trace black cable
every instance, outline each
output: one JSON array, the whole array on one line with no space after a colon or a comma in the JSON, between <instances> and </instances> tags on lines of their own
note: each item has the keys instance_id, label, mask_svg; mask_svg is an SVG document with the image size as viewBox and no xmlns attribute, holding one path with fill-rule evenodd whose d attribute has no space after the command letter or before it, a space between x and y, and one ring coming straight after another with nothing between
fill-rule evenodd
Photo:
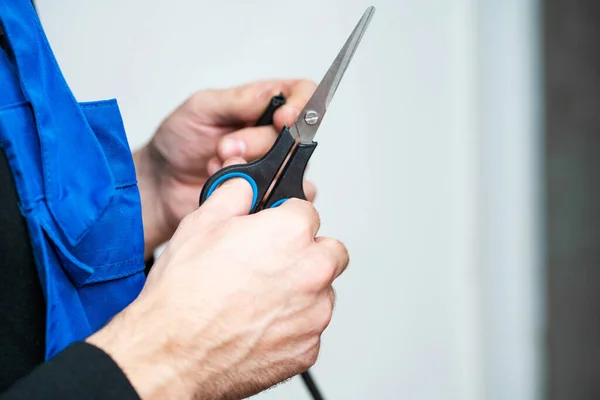
<instances>
[{"instance_id":1,"label":"black cable","mask_svg":"<svg viewBox=\"0 0 600 400\"><path fill-rule=\"evenodd\" d=\"M264 126L273 124L273 117L276 110L281 106L285 104L286 99L283 93L272 97L270 102L263 114L260 116L255 125L258 126Z\"/></svg>"},{"instance_id":2,"label":"black cable","mask_svg":"<svg viewBox=\"0 0 600 400\"><path fill-rule=\"evenodd\" d=\"M283 93L278 94L280 95L273 96L267 108L261 117L257 121L256 126L260 126L271 125L273 122L273 117L276 110L286 102L286 99ZM301 375L303 381L309 392L314 400L324 400L309 371L304 371Z\"/></svg>"},{"instance_id":3,"label":"black cable","mask_svg":"<svg viewBox=\"0 0 600 400\"><path fill-rule=\"evenodd\" d=\"M309 392L314 400L324 400L324 399L314 381L309 371L306 371L301 374L301 376Z\"/></svg>"}]
</instances>

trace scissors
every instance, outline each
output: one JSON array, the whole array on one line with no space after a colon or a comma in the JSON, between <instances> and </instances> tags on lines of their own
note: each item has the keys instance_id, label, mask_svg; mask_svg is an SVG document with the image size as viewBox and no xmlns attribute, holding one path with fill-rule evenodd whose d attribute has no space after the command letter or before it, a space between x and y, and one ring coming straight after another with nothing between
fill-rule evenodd
<instances>
[{"instance_id":1,"label":"scissors","mask_svg":"<svg viewBox=\"0 0 600 400\"><path fill-rule=\"evenodd\" d=\"M306 199L303 189L303 178L306 167L317 145L314 138L344 73L350 62L376 9L371 5L365 12L344 45L297 119L290 127L284 126L270 150L263 156L257 160L247 164L239 164L226 167L211 176L203 187L200 196L200 206L204 203L217 187L228 179L237 178L245 179L252 187L253 195L250 214L266 209L277 207L290 198Z\"/></svg>"}]
</instances>

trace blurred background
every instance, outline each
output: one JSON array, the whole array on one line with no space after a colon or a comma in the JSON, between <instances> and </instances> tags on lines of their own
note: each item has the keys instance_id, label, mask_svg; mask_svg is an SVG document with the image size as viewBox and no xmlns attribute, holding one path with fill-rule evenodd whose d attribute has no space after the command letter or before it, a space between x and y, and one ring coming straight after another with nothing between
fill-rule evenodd
<instances>
[{"instance_id":1,"label":"blurred background","mask_svg":"<svg viewBox=\"0 0 600 400\"><path fill-rule=\"evenodd\" d=\"M600 246L596 218L600 209L600 193L594 167L599 167L600 88L599 3L592 0L573 2L553 0L378 0L370 4L361 0L284 0L62 1L37 0L37 6L50 41L69 84L80 101L118 98L132 148L144 145L164 117L196 90L234 85L265 78L302 77L319 81L368 5L378 8L332 103L317 138L319 144L308 174L320 190L316 204L323 218L322 234L341 238L351 251L351 267L337 284L338 300L335 316L323 339L321 356L312 372L326 399L503 399L588 399L600 397L600 271ZM256 399L310 399L297 377L260 395Z\"/></svg>"}]
</instances>

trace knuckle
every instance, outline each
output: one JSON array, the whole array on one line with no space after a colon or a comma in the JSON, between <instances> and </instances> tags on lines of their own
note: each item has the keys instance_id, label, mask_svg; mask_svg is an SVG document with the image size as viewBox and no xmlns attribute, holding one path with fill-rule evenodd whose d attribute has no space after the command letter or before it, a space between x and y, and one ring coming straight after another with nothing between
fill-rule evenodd
<instances>
[{"instance_id":1,"label":"knuckle","mask_svg":"<svg viewBox=\"0 0 600 400\"><path fill-rule=\"evenodd\" d=\"M242 85L235 86L231 88L230 87L230 92L233 97L239 99L244 99L248 98L253 94L256 89L256 85L248 84L244 84Z\"/></svg>"},{"instance_id":2,"label":"knuckle","mask_svg":"<svg viewBox=\"0 0 600 400\"><path fill-rule=\"evenodd\" d=\"M291 199L287 201L291 202L292 214L288 220L292 228L297 235L312 238L316 226L320 226L320 219L316 210L311 203L303 200L295 199Z\"/></svg>"},{"instance_id":3,"label":"knuckle","mask_svg":"<svg viewBox=\"0 0 600 400\"><path fill-rule=\"evenodd\" d=\"M332 319L333 315L333 304L329 297L323 299L319 304L317 308L316 322L318 330L322 333L329 325Z\"/></svg>"},{"instance_id":4,"label":"knuckle","mask_svg":"<svg viewBox=\"0 0 600 400\"><path fill-rule=\"evenodd\" d=\"M196 210L182 217L175 229L175 230L170 240L176 242L198 236L198 235L202 230L207 227L202 225L208 221L204 217L205 213L201 210Z\"/></svg>"},{"instance_id":5,"label":"knuckle","mask_svg":"<svg viewBox=\"0 0 600 400\"><path fill-rule=\"evenodd\" d=\"M306 220L306 219L301 216L296 214L291 220L290 228L294 240L297 240L299 238L304 238L308 239L310 227L310 224Z\"/></svg>"},{"instance_id":6,"label":"knuckle","mask_svg":"<svg viewBox=\"0 0 600 400\"><path fill-rule=\"evenodd\" d=\"M193 93L186 99L186 100L183 105L186 108L191 109L193 110L198 108L201 104L203 99L203 95L202 91L197 91Z\"/></svg>"},{"instance_id":7,"label":"knuckle","mask_svg":"<svg viewBox=\"0 0 600 400\"><path fill-rule=\"evenodd\" d=\"M202 214L202 209L198 209L184 216L181 220L179 224L178 229L187 229L191 226L195 225L200 218Z\"/></svg>"},{"instance_id":8,"label":"knuckle","mask_svg":"<svg viewBox=\"0 0 600 400\"><path fill-rule=\"evenodd\" d=\"M330 256L331 261L334 265L334 268L341 273L346 269L350 261L350 257L348 249L344 243L336 239L330 238L318 238L322 239L317 243L322 246L322 248L326 249L326 253Z\"/></svg>"},{"instance_id":9,"label":"knuckle","mask_svg":"<svg viewBox=\"0 0 600 400\"><path fill-rule=\"evenodd\" d=\"M348 249L346 245L342 242L338 240L334 240L334 245L336 248L336 254L340 262L344 267L344 268L349 264L350 260L349 250Z\"/></svg>"},{"instance_id":10,"label":"knuckle","mask_svg":"<svg viewBox=\"0 0 600 400\"><path fill-rule=\"evenodd\" d=\"M319 352L320 351L311 349L308 353L307 358L307 369L313 367L316 363L318 359L319 353Z\"/></svg>"},{"instance_id":11,"label":"knuckle","mask_svg":"<svg viewBox=\"0 0 600 400\"><path fill-rule=\"evenodd\" d=\"M319 292L331 284L335 273L335 264L324 252L317 252L310 257L310 265L308 271L304 274L307 286L309 291L314 292Z\"/></svg>"},{"instance_id":12,"label":"knuckle","mask_svg":"<svg viewBox=\"0 0 600 400\"><path fill-rule=\"evenodd\" d=\"M186 100L184 104L184 108L193 111L200 110L206 107L207 101L215 96L221 95L221 91L213 89L208 89L204 90L199 90L195 92Z\"/></svg>"},{"instance_id":13,"label":"knuckle","mask_svg":"<svg viewBox=\"0 0 600 400\"><path fill-rule=\"evenodd\" d=\"M334 278L336 270L336 264L332 261L330 257L323 255L317 262L315 274L316 282L318 289L322 289L330 285Z\"/></svg>"},{"instance_id":14,"label":"knuckle","mask_svg":"<svg viewBox=\"0 0 600 400\"><path fill-rule=\"evenodd\" d=\"M312 203L308 201L302 200L301 205L306 216L306 221L312 226L320 227L321 221L320 214Z\"/></svg>"},{"instance_id":15,"label":"knuckle","mask_svg":"<svg viewBox=\"0 0 600 400\"><path fill-rule=\"evenodd\" d=\"M317 337L305 353L304 351L304 356L302 359L303 369L308 369L314 366L317 362L320 350L320 339L321 338Z\"/></svg>"}]
</instances>

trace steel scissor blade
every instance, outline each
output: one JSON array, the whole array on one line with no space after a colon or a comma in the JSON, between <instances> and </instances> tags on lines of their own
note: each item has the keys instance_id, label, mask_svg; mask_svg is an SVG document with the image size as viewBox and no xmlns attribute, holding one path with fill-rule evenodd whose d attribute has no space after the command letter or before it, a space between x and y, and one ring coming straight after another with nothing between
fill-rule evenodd
<instances>
[{"instance_id":1,"label":"steel scissor blade","mask_svg":"<svg viewBox=\"0 0 600 400\"><path fill-rule=\"evenodd\" d=\"M305 142L313 141L317 131L332 99L343 76L364 34L375 11L374 7L370 5L367 9L342 48L329 69L322 79L320 83L291 128L292 134L299 138Z\"/></svg>"}]
</instances>

